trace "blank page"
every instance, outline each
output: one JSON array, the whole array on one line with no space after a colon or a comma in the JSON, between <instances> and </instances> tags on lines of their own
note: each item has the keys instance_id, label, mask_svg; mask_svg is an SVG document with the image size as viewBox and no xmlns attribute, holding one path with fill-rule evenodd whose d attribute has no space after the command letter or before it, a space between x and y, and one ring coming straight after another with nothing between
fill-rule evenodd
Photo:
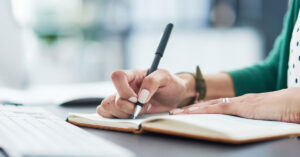
<instances>
[{"instance_id":1,"label":"blank page","mask_svg":"<svg viewBox=\"0 0 300 157\"><path fill-rule=\"evenodd\" d=\"M199 128L203 129L210 130L221 133L227 137L238 140L242 140L256 138L275 136L291 134L300 134L300 124L273 121L257 120L242 118L234 116L218 114L192 114L190 115L177 115L160 117L159 119L169 120L173 121L177 121L179 123L189 124L195 128ZM159 118L158 117L154 117L147 120L147 121L151 121Z\"/></svg>"}]
</instances>

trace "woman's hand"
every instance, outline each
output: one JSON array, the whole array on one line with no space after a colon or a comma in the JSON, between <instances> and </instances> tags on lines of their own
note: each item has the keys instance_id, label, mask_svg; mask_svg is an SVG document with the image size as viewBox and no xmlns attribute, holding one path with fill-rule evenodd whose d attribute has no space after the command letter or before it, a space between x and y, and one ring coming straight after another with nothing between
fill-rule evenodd
<instances>
[{"instance_id":1,"label":"woman's hand","mask_svg":"<svg viewBox=\"0 0 300 157\"><path fill-rule=\"evenodd\" d=\"M242 96L230 98L228 103L222 99L218 99L202 102L185 107L181 109L175 109L169 112L172 114L226 114L238 116L252 119L271 120L282 121L287 122L300 123L300 88L293 88L287 89L272 92L257 94L247 94Z\"/></svg>"},{"instance_id":2,"label":"woman's hand","mask_svg":"<svg viewBox=\"0 0 300 157\"><path fill-rule=\"evenodd\" d=\"M173 75L166 70L159 69L147 76L147 70L132 70L116 71L112 73L111 78L117 90L118 94L113 95L108 97L104 99L97 109L97 113L104 117L111 118L115 117L120 118L129 118L133 114L135 107L135 103L138 101L144 104L141 114L146 113L152 113L167 112L174 108L187 103L192 100L195 95L195 82L194 78L191 74L187 74Z\"/></svg>"}]
</instances>

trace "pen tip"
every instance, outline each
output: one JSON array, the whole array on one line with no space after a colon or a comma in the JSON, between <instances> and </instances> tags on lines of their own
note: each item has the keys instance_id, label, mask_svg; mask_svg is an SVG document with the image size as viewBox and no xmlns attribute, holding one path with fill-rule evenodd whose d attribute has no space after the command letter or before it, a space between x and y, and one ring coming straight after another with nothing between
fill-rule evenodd
<instances>
[{"instance_id":1,"label":"pen tip","mask_svg":"<svg viewBox=\"0 0 300 157\"><path fill-rule=\"evenodd\" d=\"M139 114L142 108L140 105L136 105L136 107L133 115L133 119L137 119L136 118Z\"/></svg>"}]
</instances>

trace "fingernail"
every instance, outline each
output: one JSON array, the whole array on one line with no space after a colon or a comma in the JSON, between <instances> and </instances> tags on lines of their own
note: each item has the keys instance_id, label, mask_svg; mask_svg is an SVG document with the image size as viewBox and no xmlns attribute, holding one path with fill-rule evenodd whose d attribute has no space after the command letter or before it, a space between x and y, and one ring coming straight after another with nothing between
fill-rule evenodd
<instances>
[{"instance_id":1,"label":"fingernail","mask_svg":"<svg viewBox=\"0 0 300 157\"><path fill-rule=\"evenodd\" d=\"M133 103L136 103L137 102L137 98L135 97L130 97L128 100Z\"/></svg>"},{"instance_id":2,"label":"fingernail","mask_svg":"<svg viewBox=\"0 0 300 157\"><path fill-rule=\"evenodd\" d=\"M149 104L146 111L148 113L152 106L153 105Z\"/></svg>"},{"instance_id":3,"label":"fingernail","mask_svg":"<svg viewBox=\"0 0 300 157\"><path fill-rule=\"evenodd\" d=\"M189 111L194 111L199 109L199 107L194 107L196 106L188 108Z\"/></svg>"},{"instance_id":4,"label":"fingernail","mask_svg":"<svg viewBox=\"0 0 300 157\"><path fill-rule=\"evenodd\" d=\"M174 109L169 112L172 114L176 114L181 113L185 110L181 109Z\"/></svg>"},{"instance_id":5,"label":"fingernail","mask_svg":"<svg viewBox=\"0 0 300 157\"><path fill-rule=\"evenodd\" d=\"M119 98L120 97L118 93L116 93L115 100L115 104Z\"/></svg>"},{"instance_id":6,"label":"fingernail","mask_svg":"<svg viewBox=\"0 0 300 157\"><path fill-rule=\"evenodd\" d=\"M144 89L141 91L139 98L138 97L138 101L141 103L146 103L148 97L150 92L148 90Z\"/></svg>"}]
</instances>

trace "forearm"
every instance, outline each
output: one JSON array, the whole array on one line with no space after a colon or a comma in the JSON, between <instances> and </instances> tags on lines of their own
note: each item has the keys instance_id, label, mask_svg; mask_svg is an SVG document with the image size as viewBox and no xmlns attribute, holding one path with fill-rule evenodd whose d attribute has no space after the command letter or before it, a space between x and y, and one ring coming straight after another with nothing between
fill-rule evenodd
<instances>
[{"instance_id":1,"label":"forearm","mask_svg":"<svg viewBox=\"0 0 300 157\"><path fill-rule=\"evenodd\" d=\"M223 97L232 97L236 94L234 94L234 89L232 80L229 74L223 73L219 73L215 74L208 74L204 75L205 82L206 86L206 95L205 100L213 99ZM193 100L195 99L196 93L196 84L195 79L192 75L187 73L182 73L184 74L178 74L177 76L183 80L184 80L185 87L185 94L183 100L180 104L180 106L183 106L189 103Z\"/></svg>"},{"instance_id":2,"label":"forearm","mask_svg":"<svg viewBox=\"0 0 300 157\"><path fill-rule=\"evenodd\" d=\"M219 73L215 74L208 74L204 75L204 77L207 89L206 94L205 100L228 97L234 97L235 95L234 87L233 82L229 74L225 73Z\"/></svg>"},{"instance_id":3,"label":"forearm","mask_svg":"<svg viewBox=\"0 0 300 157\"><path fill-rule=\"evenodd\" d=\"M282 109L282 112L281 121L291 122L296 123L300 123L300 96L299 98L300 91L300 87L296 87L298 88L293 88L285 89L273 92L272 96L273 98L277 98L276 101L281 103L284 107L284 109Z\"/></svg>"}]
</instances>

